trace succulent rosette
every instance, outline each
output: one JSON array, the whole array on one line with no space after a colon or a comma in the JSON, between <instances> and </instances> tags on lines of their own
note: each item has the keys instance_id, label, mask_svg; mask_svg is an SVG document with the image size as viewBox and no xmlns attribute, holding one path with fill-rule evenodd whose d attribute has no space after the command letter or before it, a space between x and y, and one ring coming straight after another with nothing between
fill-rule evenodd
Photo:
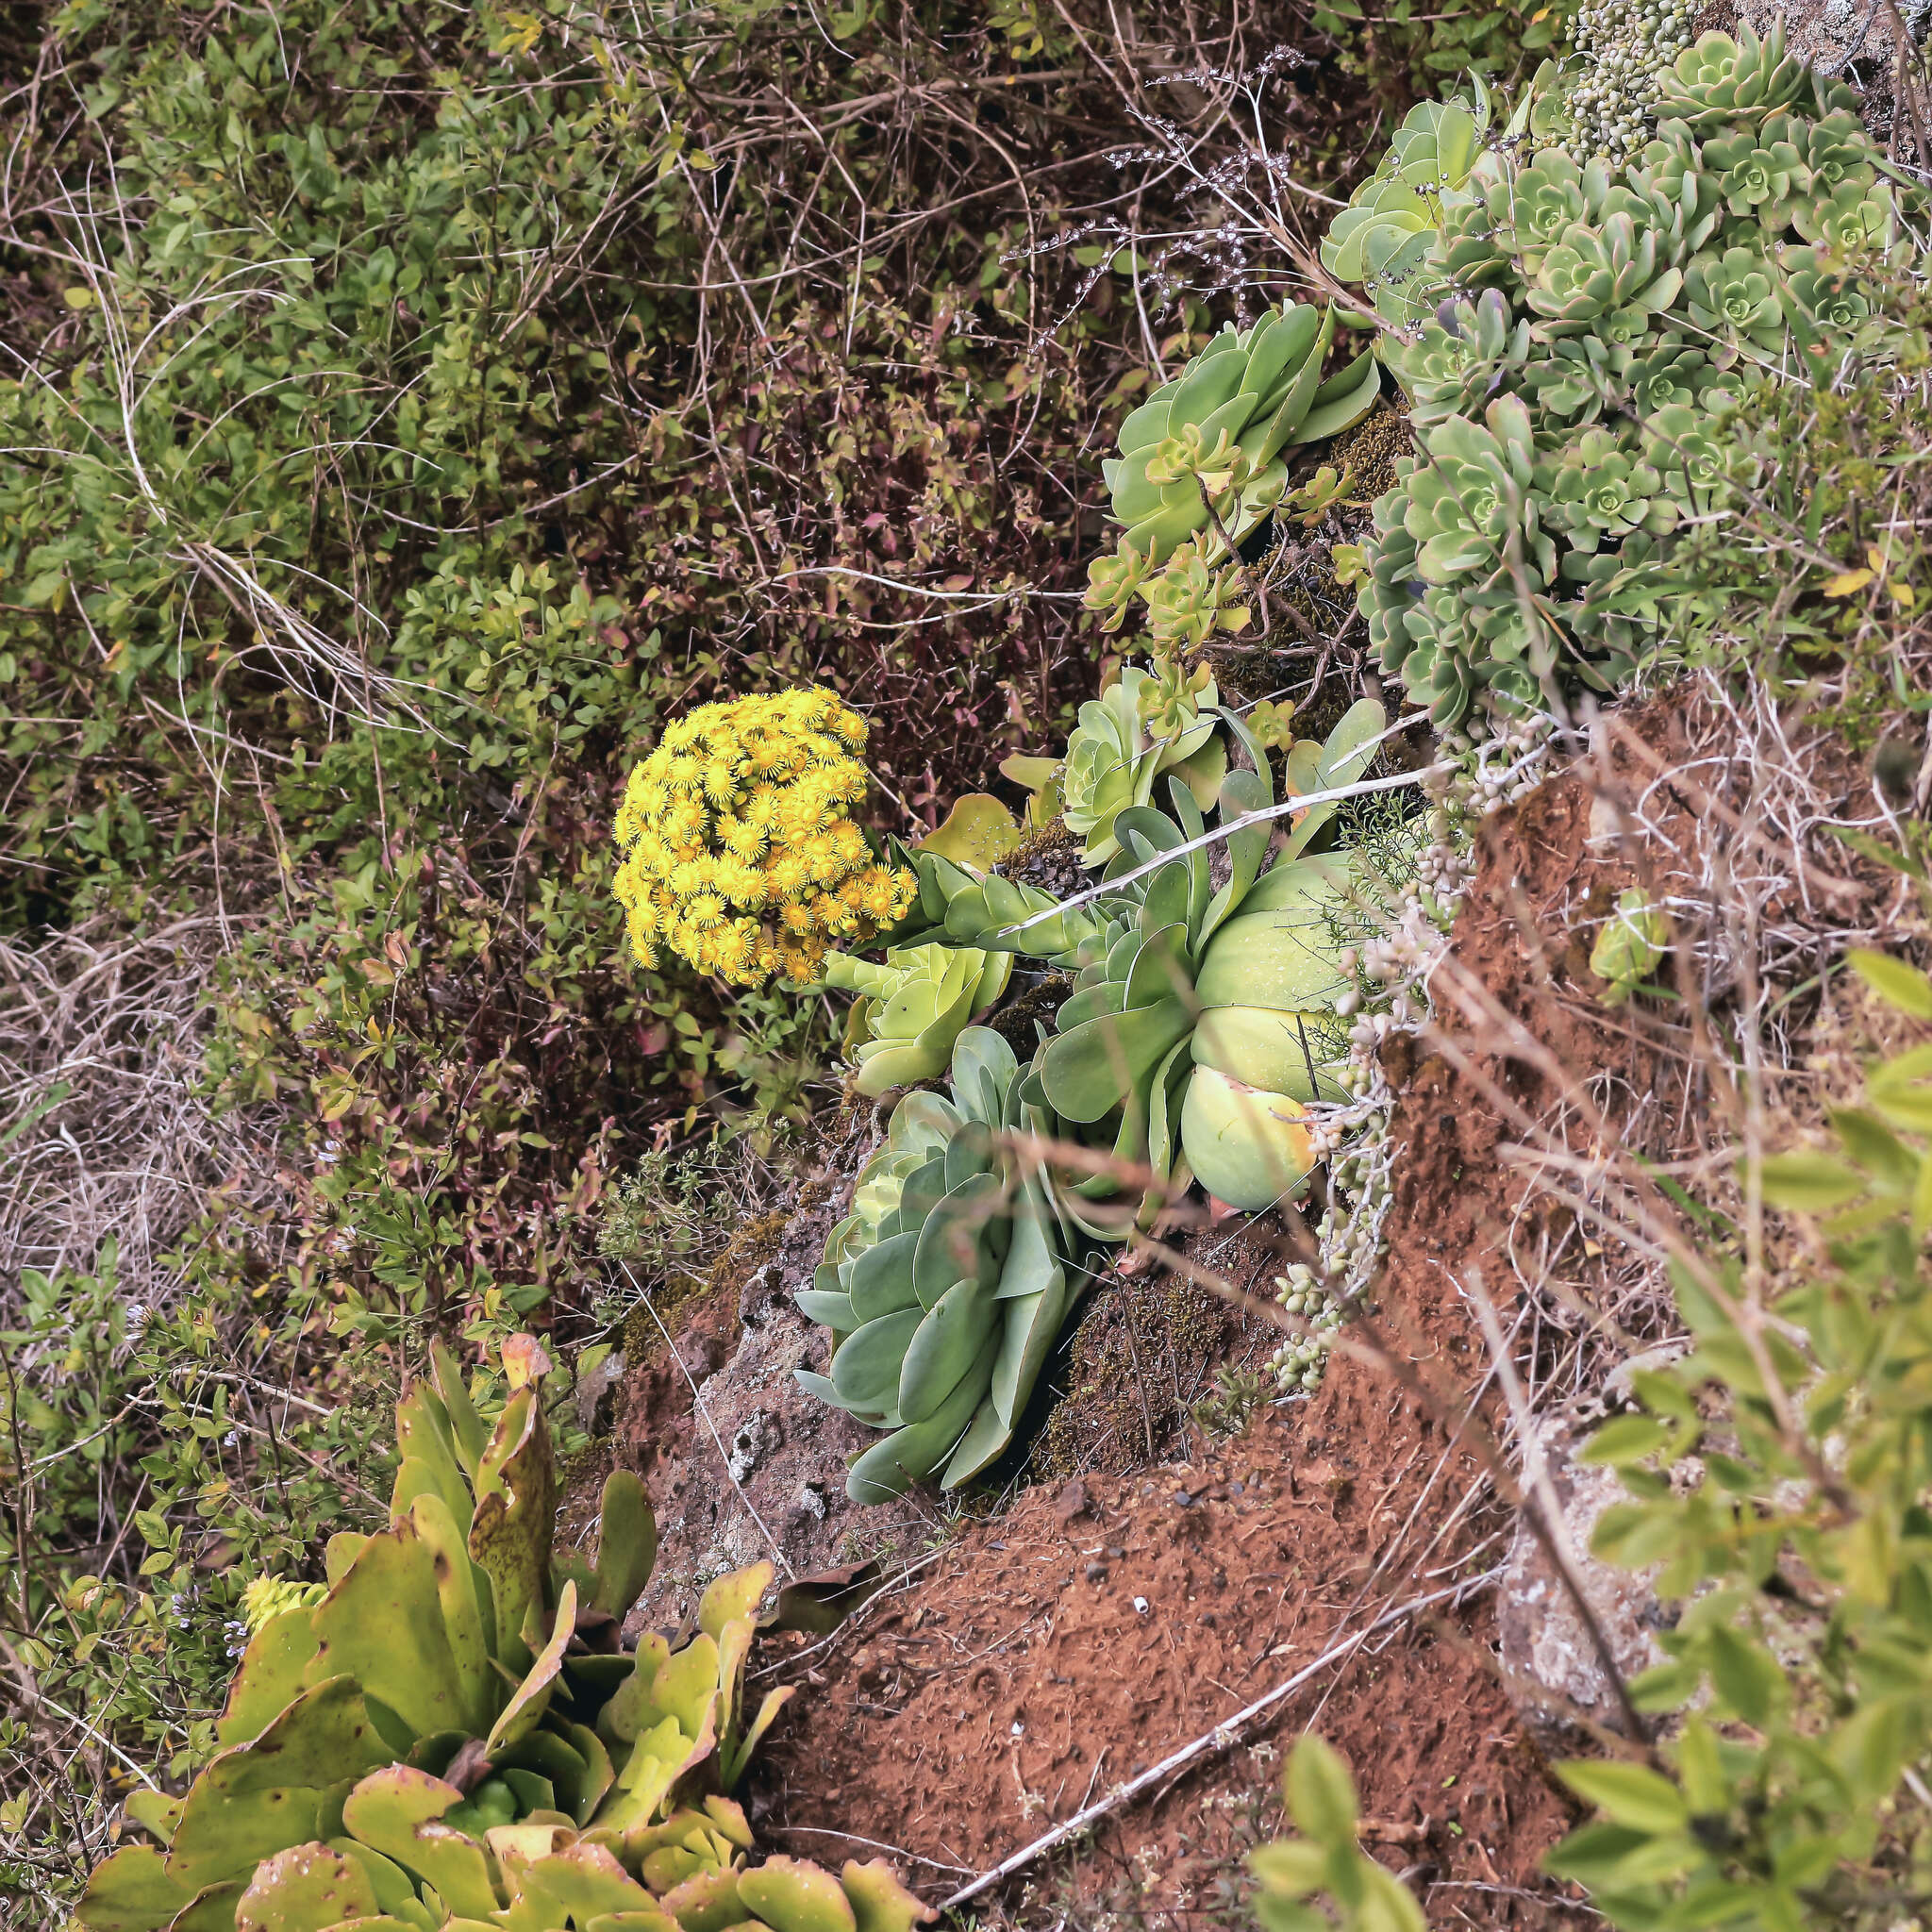
<instances>
[{"instance_id":1,"label":"succulent rosette","mask_svg":"<svg viewBox=\"0 0 1932 1932\"><path fill-rule=\"evenodd\" d=\"M1877 277L1909 272L1915 259L1900 196L1910 194L1865 132L1841 84L1824 82L1787 52L1781 34L1707 34L1686 45L1679 8L1652 44L1617 42L1616 64L1585 69L1581 83L1544 75L1526 97L1534 155L1500 140L1460 190L1434 195L1435 229L1422 227L1420 185L1399 241L1410 292L1426 291L1433 308L1410 303L1378 348L1408 399L1418 447L1377 505L1353 582L1381 663L1445 725L1474 707L1561 708L1575 687L1609 689L1707 608L1674 564L1686 523L1717 510L1762 460L1738 407L1762 383L1897 353L1904 332L1887 322ZM1363 237L1374 229L1374 183L1332 225L1324 259L1374 292ZM1628 26L1627 10L1599 4L1579 25L1580 48ZM1403 182L1399 136L1375 182ZM1565 148L1588 135L1595 153Z\"/></svg>"},{"instance_id":2,"label":"succulent rosette","mask_svg":"<svg viewBox=\"0 0 1932 1932\"><path fill-rule=\"evenodd\" d=\"M1023 1124L1019 1062L1000 1035L975 1026L960 1032L953 1052L949 1093L913 1092L900 1101L882 1151L896 1177L893 1204L865 1229L849 1217L834 1230L812 1287L796 1294L802 1312L833 1331L829 1374L799 1371L800 1384L829 1404L887 1433L852 1463L846 1488L855 1502L879 1503L931 1476L953 1489L997 1458L1010 1444L1034 1388L1087 1276L1079 1233L1056 1208L1036 1162L1029 1168L1011 1142ZM858 1177L861 1195L874 1178L871 1165ZM912 1148L922 1157L908 1172L903 1156Z\"/></svg>"},{"instance_id":3,"label":"succulent rosette","mask_svg":"<svg viewBox=\"0 0 1932 1932\"><path fill-rule=\"evenodd\" d=\"M889 951L882 965L838 953L827 953L824 972L826 985L859 994L849 1018L846 1042L857 1068L854 1085L859 1093L875 1097L897 1088L938 1077L948 1067L958 1036L975 1015L993 1006L1005 991L1011 970L1012 955L930 944Z\"/></svg>"},{"instance_id":4,"label":"succulent rosette","mask_svg":"<svg viewBox=\"0 0 1932 1932\"><path fill-rule=\"evenodd\" d=\"M722 1913L790 1932L815 1900L841 1932L906 1932L924 1912L883 1866L846 1869L841 1879L783 1858L748 1870L752 1835L729 1791L790 1691L769 1692L754 1714L744 1707L743 1671L773 1568L768 1562L717 1578L704 1592L693 1629L676 1644L648 1632L633 1653L619 1648L620 1624L652 1574L658 1534L641 1481L625 1470L606 1480L591 1556L553 1547L558 1482L534 1370L540 1351L505 1352L512 1388L498 1416L486 1424L453 1360L437 1345L432 1377L412 1387L395 1411L400 1459L386 1529L330 1540L327 1588L258 1591L255 1627L215 1733L219 1750L178 1800L150 1790L128 1802L129 1818L152 1841L125 1843L93 1872L77 1915L86 1932L708 1932Z\"/></svg>"},{"instance_id":5,"label":"succulent rosette","mask_svg":"<svg viewBox=\"0 0 1932 1932\"><path fill-rule=\"evenodd\" d=\"M1103 867L1120 849L1112 829L1121 810L1147 803L1160 775L1175 773L1192 789L1212 798L1225 766L1225 756L1216 733L1220 699L1210 675L1189 689L1170 689L1158 672L1128 666L1100 697L1082 705L1058 774L1066 826L1084 841L1083 864Z\"/></svg>"},{"instance_id":6,"label":"succulent rosette","mask_svg":"<svg viewBox=\"0 0 1932 1932\"><path fill-rule=\"evenodd\" d=\"M1351 983L1336 963L1340 929L1372 883L1337 858L1305 856L1332 819L1333 806L1313 806L1301 815L1274 865L1261 872L1271 847L1268 823L1244 821L1273 802L1267 761L1241 726L1238 734L1250 766L1228 771L1215 802L1229 874L1217 888L1206 850L1186 848L1207 830L1203 815L1185 787L1170 785L1170 815L1141 806L1119 821L1124 851L1110 870L1121 877L1156 868L1121 890L1113 919L1082 966L1023 1094L1046 1133L1064 1133L1109 1152L1119 1165L1058 1177L1069 1218L1097 1234L1120 1235L1132 1221L1149 1222L1191 1175L1228 1205L1256 1210L1299 1191L1315 1162L1305 1112L1311 1102L1342 1097L1330 1071L1343 1048L1334 1008ZM1292 790L1307 794L1345 786L1365 769L1385 719L1378 704L1354 706L1324 742L1299 741L1288 757ZM1152 1186L1132 1189L1119 1176L1128 1164L1151 1169Z\"/></svg>"}]
</instances>

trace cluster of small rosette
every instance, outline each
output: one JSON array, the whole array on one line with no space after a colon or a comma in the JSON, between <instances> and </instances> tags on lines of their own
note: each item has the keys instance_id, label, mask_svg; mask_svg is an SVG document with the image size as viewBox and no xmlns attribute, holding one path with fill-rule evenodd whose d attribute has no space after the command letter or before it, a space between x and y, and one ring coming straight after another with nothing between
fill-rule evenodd
<instances>
[{"instance_id":1,"label":"cluster of small rosette","mask_svg":"<svg viewBox=\"0 0 1932 1932\"><path fill-rule=\"evenodd\" d=\"M1418 450L1375 507L1358 597L1384 665L1445 725L1484 706L1507 712L1562 708L1582 687L1607 692L1626 681L1662 641L1718 613L1676 566L1684 533L1740 502L1779 455L1753 435L1749 401L1769 384L1830 385L1897 352L1903 332L1885 317L1883 289L1912 272L1920 257L1907 220L1921 200L1865 131L1851 93L1745 27L1737 38L1707 32L1655 77L1653 136L1622 160L1575 152L1563 75L1546 75L1500 127L1488 96L1424 105L1411 113L1377 173L1331 226L1323 259L1337 276L1363 285L1386 322L1379 351L1407 400Z\"/></svg>"}]
</instances>

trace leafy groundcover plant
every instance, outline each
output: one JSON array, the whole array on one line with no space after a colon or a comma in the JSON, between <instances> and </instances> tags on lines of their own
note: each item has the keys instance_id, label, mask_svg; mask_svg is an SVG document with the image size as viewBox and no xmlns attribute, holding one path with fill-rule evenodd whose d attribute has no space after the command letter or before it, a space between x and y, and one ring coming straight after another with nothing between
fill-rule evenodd
<instances>
[{"instance_id":1,"label":"leafy groundcover plant","mask_svg":"<svg viewBox=\"0 0 1932 1932\"><path fill-rule=\"evenodd\" d=\"M554 1549L555 1460L525 1341L505 1353L513 1392L487 1427L453 1359L438 1348L434 1380L416 1384L395 1411L400 1460L386 1530L331 1539L326 1590L258 1589L258 1618L218 1727L219 1751L178 1800L150 1789L129 1802L128 1816L155 1841L124 1845L94 1872L77 1914L86 1932L693 1932L757 1922L791 1932L905 1932L924 1911L882 1865L848 1865L841 1879L789 1858L744 1870L753 1837L729 1791L790 1692L773 1691L747 1720L741 1678L773 1569L765 1563L718 1578L704 1593L694 1632L676 1648L656 1632L625 1653L618 1627L652 1573L658 1533L641 1480L620 1470L604 1486L594 1557Z\"/></svg>"}]
</instances>

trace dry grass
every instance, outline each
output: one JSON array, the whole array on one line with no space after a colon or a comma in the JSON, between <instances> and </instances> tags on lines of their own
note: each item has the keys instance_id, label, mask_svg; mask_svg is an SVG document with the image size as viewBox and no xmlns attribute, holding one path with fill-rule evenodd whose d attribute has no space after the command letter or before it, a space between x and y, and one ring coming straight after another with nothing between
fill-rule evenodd
<instances>
[{"instance_id":1,"label":"dry grass","mask_svg":"<svg viewBox=\"0 0 1932 1932\"><path fill-rule=\"evenodd\" d=\"M16 1290L21 1271L92 1270L106 1241L117 1243L123 1292L128 1304L155 1307L179 1285L175 1245L217 1192L244 1208L275 1192L276 1109L267 1106L217 1116L203 1092L202 1055L211 1018L207 999L211 975L226 947L221 920L204 914L128 938L107 925L83 925L35 942L0 939L0 1294Z\"/></svg>"}]
</instances>

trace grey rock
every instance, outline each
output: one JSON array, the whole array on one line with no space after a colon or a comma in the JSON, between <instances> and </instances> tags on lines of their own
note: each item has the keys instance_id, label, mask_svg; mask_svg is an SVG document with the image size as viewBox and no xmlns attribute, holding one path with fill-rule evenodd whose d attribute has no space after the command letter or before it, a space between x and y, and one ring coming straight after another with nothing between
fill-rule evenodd
<instances>
[{"instance_id":1,"label":"grey rock","mask_svg":"<svg viewBox=\"0 0 1932 1932\"><path fill-rule=\"evenodd\" d=\"M735 1335L681 1337L677 1356L691 1392L690 1411L655 1444L650 1487L660 1531L659 1553L650 1584L625 1624L628 1641L646 1628L671 1629L694 1613L703 1588L720 1574L763 1560L774 1562L779 1580L827 1569L904 1539L931 1513L918 1501L861 1509L845 1497L846 1462L876 1437L805 1391L794 1377L800 1367L824 1373L829 1367L829 1334L798 1312L791 1294L809 1284L830 1227L849 1205L851 1182L874 1142L860 1136L837 1158L830 1191L813 1207L792 1213L774 1256L749 1276L739 1292Z\"/></svg>"},{"instance_id":2,"label":"grey rock","mask_svg":"<svg viewBox=\"0 0 1932 1932\"><path fill-rule=\"evenodd\" d=\"M1782 24L1789 47L1827 76L1837 76L1857 62L1847 78L1861 86L1888 87L1896 54L1896 35L1889 0L1738 0L1737 14L1762 37ZM1914 42L1924 42L1932 0L1896 0L1898 12Z\"/></svg>"},{"instance_id":3,"label":"grey rock","mask_svg":"<svg viewBox=\"0 0 1932 1932\"><path fill-rule=\"evenodd\" d=\"M1525 1715L1541 1729L1561 1731L1581 1718L1618 1731L1625 1727L1620 1700L1571 1590L1526 1522L1519 1521L1500 1585L1499 1628L1506 1684ZM1574 1574L1621 1676L1627 1679L1665 1659L1653 1633L1663 1619L1653 1587L1657 1570L1631 1572L1604 1562L1590 1555L1591 1539L1605 1509L1629 1498L1612 1470L1572 1460L1578 1439L1570 1424L1557 1422L1542 1437L1542 1447Z\"/></svg>"},{"instance_id":4,"label":"grey rock","mask_svg":"<svg viewBox=\"0 0 1932 1932\"><path fill-rule=\"evenodd\" d=\"M623 1349L617 1349L608 1356L594 1368L579 1378L575 1397L578 1425L587 1435L595 1438L608 1434L612 1424L615 1393L625 1374L625 1357Z\"/></svg>"}]
</instances>

